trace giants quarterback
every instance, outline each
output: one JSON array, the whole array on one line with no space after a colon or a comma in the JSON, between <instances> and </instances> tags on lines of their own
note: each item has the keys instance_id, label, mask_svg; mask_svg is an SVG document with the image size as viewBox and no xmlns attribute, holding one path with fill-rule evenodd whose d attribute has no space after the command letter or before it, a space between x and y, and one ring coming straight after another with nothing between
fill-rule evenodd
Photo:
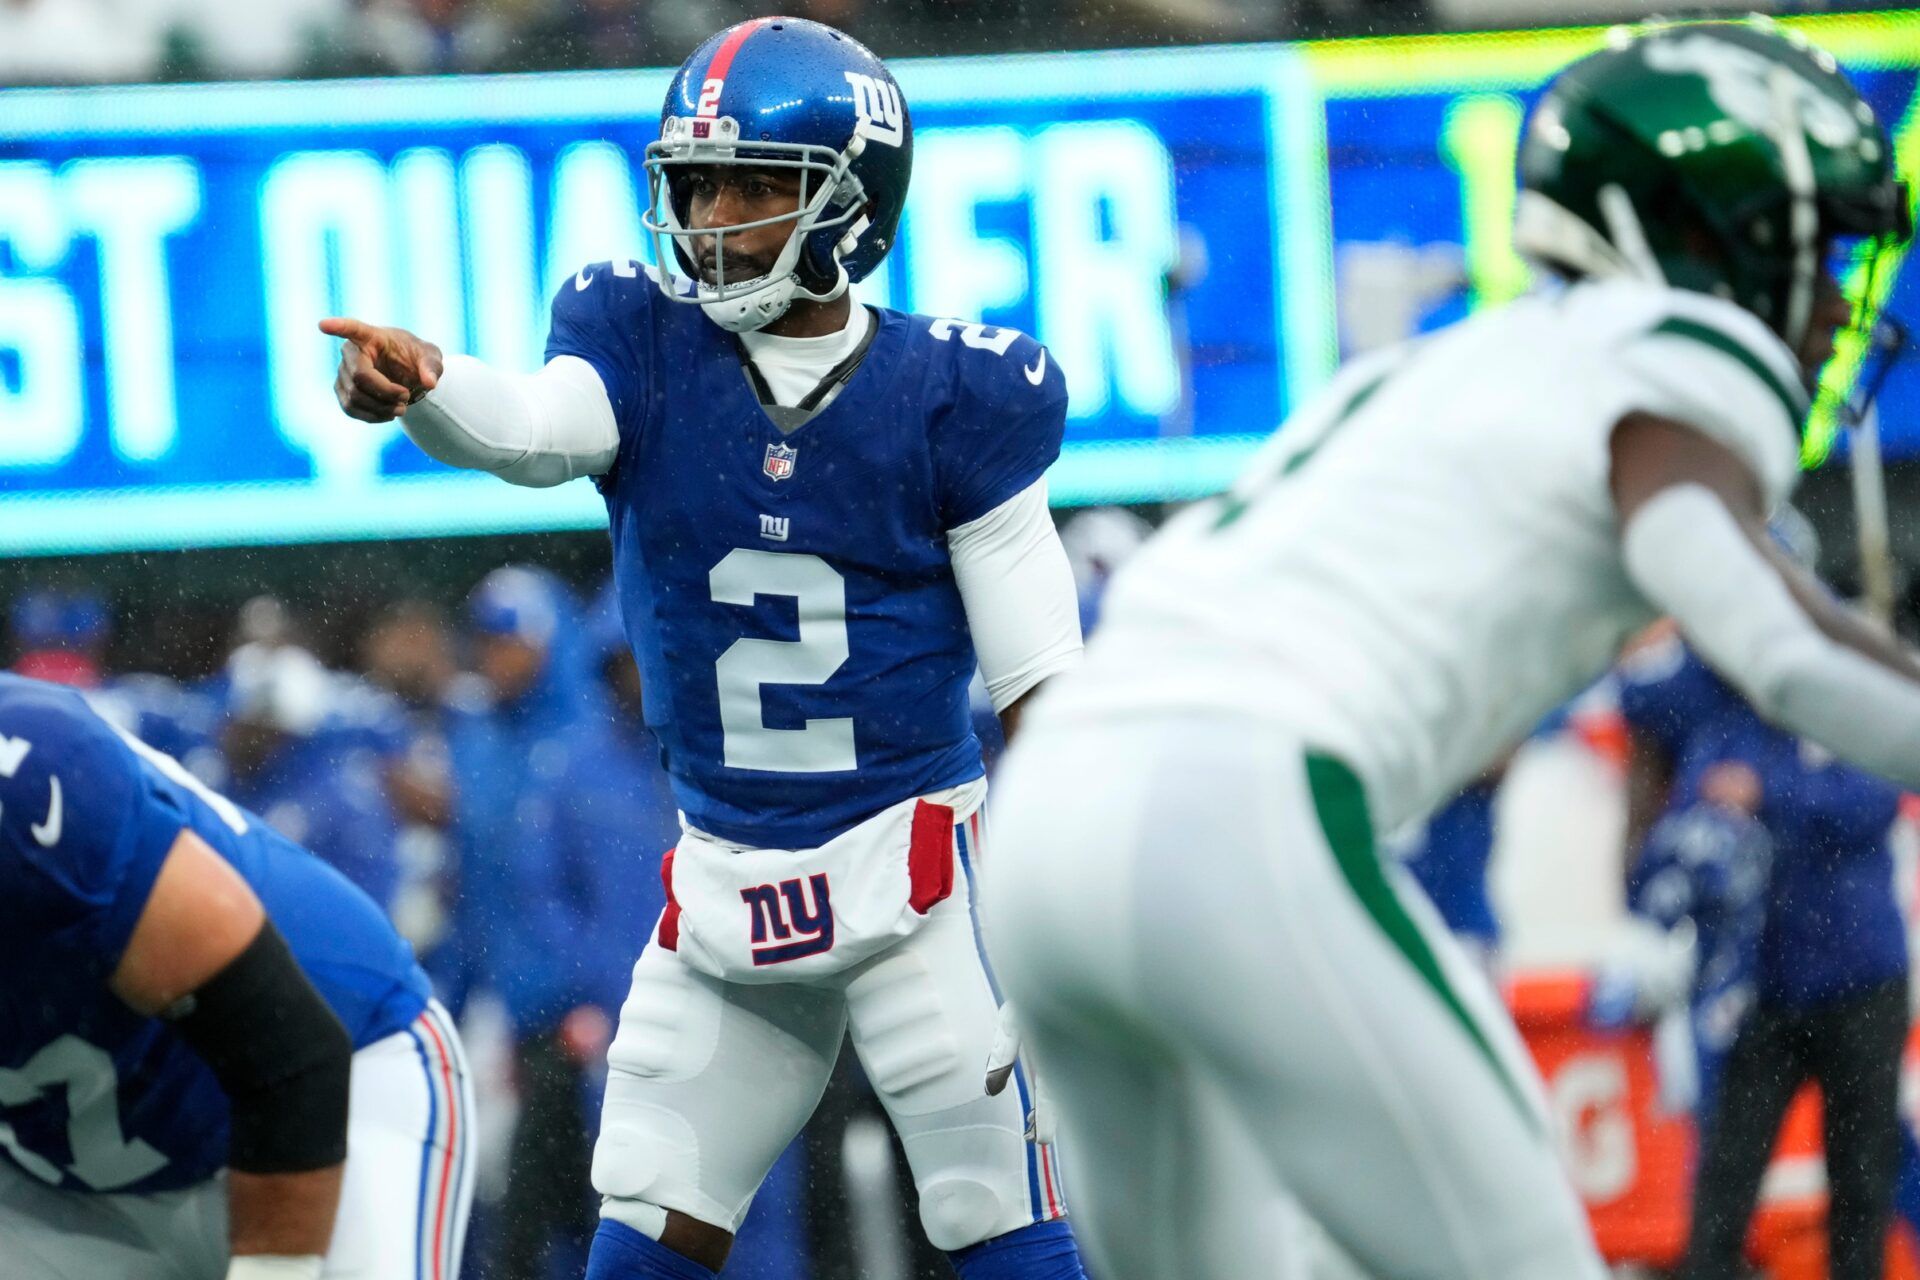
<instances>
[{"instance_id":1,"label":"giants quarterback","mask_svg":"<svg viewBox=\"0 0 1920 1280\"><path fill-rule=\"evenodd\" d=\"M353 417L392 421L434 458L535 487L590 475L608 504L621 609L685 823L665 868L671 903L640 955L615 1041L593 1180L604 1201L588 1274L596 1280L712 1276L760 1181L816 1105L846 1030L904 1143L920 1195L922 1226L966 1279L1081 1277L1049 1147L1025 1141L1030 1083L989 1097L982 1080L1001 1015L972 914L985 788L965 691L977 665L1010 729L1030 691L1078 659L1080 640L1072 575L1049 518L1044 473L1061 448L1065 384L1045 349L1015 331L856 306L847 290L879 265L895 238L911 170L912 127L900 89L882 62L845 34L808 21L767 17L714 35L679 69L645 160L655 267L620 260L583 267L554 298L546 367L528 376L493 369L401 330L334 318L321 328L345 339L336 394Z\"/></svg>"},{"instance_id":2,"label":"giants quarterback","mask_svg":"<svg viewBox=\"0 0 1920 1280\"><path fill-rule=\"evenodd\" d=\"M1532 1065L1490 987L1456 948L1426 901L1379 855L1379 835L1439 805L1612 663L1624 639L1665 613L1763 715L1892 781L1920 786L1920 663L1773 548L1765 519L1793 488L1809 388L1850 319L1867 328L1881 281L1846 270L1862 304L1854 314L1834 272L1849 246L1885 252L1911 237L1910 209L1885 129L1830 56L1767 24L1660 25L1620 37L1557 77L1534 110L1522 142L1515 240L1562 284L1352 365L1290 420L1227 496L1184 511L1117 576L1085 664L1044 695L1002 768L1000 854L985 887L994 953L1052 1085L1090 1260L1105 1280L1233 1280L1272 1273L1262 1210L1287 1191L1372 1275L1437 1280L1600 1280L1606 1274L1556 1156Z\"/></svg>"}]
</instances>

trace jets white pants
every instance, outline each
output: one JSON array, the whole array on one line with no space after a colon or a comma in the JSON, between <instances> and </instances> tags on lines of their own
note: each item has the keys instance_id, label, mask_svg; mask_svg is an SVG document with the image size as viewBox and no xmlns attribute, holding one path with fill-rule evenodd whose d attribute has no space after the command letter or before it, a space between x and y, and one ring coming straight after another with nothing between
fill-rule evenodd
<instances>
[{"instance_id":1,"label":"jets white pants","mask_svg":"<svg viewBox=\"0 0 1920 1280\"><path fill-rule=\"evenodd\" d=\"M981 904L991 955L1022 1017L1034 1063L1058 1109L1081 1242L1102 1280L1229 1280L1306 1274L1286 1243L1288 1206L1296 1201L1364 1270L1385 1280L1599 1280L1605 1273L1551 1143L1536 1074L1486 979L1456 952L1427 902L1375 856L1363 789L1352 773L1265 722L1233 717L1118 717L1094 725L1030 718L997 780L997 846Z\"/></svg>"},{"instance_id":2,"label":"jets white pants","mask_svg":"<svg viewBox=\"0 0 1920 1280\"><path fill-rule=\"evenodd\" d=\"M323 1274L326 1280L457 1280L473 1181L472 1095L463 1053L450 1019L436 1002L408 1028L356 1051L352 1066L348 1154L338 1215ZM176 1191L140 1195L76 1192L49 1187L0 1157L0 1276L55 1280L220 1280L228 1268L226 1178Z\"/></svg>"},{"instance_id":3,"label":"jets white pants","mask_svg":"<svg viewBox=\"0 0 1920 1280\"><path fill-rule=\"evenodd\" d=\"M695 971L654 938L639 958L611 1052L602 1127L593 1162L593 1185L604 1196L602 1215L657 1234L662 1209L736 1232L761 1181L816 1108L849 1028L856 1053L903 1143L920 1198L922 1225L934 1246L953 1251L1065 1213L1052 1151L1025 1142L1026 1077L997 1097L986 1096L983 1079L997 1024L998 996L984 962L971 909L973 879L983 821L976 816L955 829L955 887L912 936L830 978L804 983L736 985Z\"/></svg>"}]
</instances>

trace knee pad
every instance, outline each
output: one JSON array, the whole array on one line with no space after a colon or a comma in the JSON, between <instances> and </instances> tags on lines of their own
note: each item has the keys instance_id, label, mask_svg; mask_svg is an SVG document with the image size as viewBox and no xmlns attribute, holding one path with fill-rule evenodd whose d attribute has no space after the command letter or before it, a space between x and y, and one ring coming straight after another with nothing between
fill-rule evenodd
<instances>
[{"instance_id":1,"label":"knee pad","mask_svg":"<svg viewBox=\"0 0 1920 1280\"><path fill-rule=\"evenodd\" d=\"M936 1248L949 1253L978 1244L1008 1230L1009 1209L1002 1197L993 1187L982 1181L962 1176L933 1179L919 1189L919 1216L928 1241ZM1028 1215L1017 1207L1013 1216L1018 1223L1025 1223Z\"/></svg>"},{"instance_id":2,"label":"knee pad","mask_svg":"<svg viewBox=\"0 0 1920 1280\"><path fill-rule=\"evenodd\" d=\"M693 1168L698 1159L698 1143L691 1125L683 1118L661 1107L644 1105L618 1096L618 1082L610 1080L600 1133L593 1152L590 1177L594 1189L604 1196L633 1201L656 1202L671 1170Z\"/></svg>"},{"instance_id":3,"label":"knee pad","mask_svg":"<svg viewBox=\"0 0 1920 1280\"><path fill-rule=\"evenodd\" d=\"M604 1196L679 1212L731 1233L737 1232L759 1184L813 1107L842 1034L838 997L816 999L783 1024L763 1008L780 993L772 988L731 988L686 970L677 957L650 947L638 964L609 1058L601 1130L592 1161L592 1186ZM831 1018L800 1016L831 1008ZM644 1222L627 1223L645 1234Z\"/></svg>"}]
</instances>

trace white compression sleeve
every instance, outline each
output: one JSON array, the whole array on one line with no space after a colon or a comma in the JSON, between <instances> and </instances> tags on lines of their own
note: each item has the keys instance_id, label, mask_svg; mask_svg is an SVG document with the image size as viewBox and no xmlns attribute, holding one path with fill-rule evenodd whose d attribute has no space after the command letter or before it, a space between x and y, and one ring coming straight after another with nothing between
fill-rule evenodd
<instances>
[{"instance_id":1,"label":"white compression sleeve","mask_svg":"<svg viewBox=\"0 0 1920 1280\"><path fill-rule=\"evenodd\" d=\"M1761 715L1866 769L1908 788L1920 786L1920 685L1826 635L1795 599L1777 568L1755 546L1720 499L1701 485L1682 483L1654 495L1636 513L1621 535L1627 573L1647 599L1674 619L1712 667L1739 688Z\"/></svg>"},{"instance_id":2,"label":"white compression sleeve","mask_svg":"<svg viewBox=\"0 0 1920 1280\"><path fill-rule=\"evenodd\" d=\"M598 373L583 359L561 355L531 376L501 372L469 356L450 356L434 390L407 409L400 422L408 435L428 455L455 467L489 471L514 484L546 488L581 476L604 474L612 465L620 445L613 407Z\"/></svg>"},{"instance_id":3,"label":"white compression sleeve","mask_svg":"<svg viewBox=\"0 0 1920 1280\"><path fill-rule=\"evenodd\" d=\"M948 531L949 552L978 659L994 709L1000 712L1045 679L1075 664L1082 650L1077 593L1071 569L1048 509L1046 485L1044 478L986 514Z\"/></svg>"}]
</instances>

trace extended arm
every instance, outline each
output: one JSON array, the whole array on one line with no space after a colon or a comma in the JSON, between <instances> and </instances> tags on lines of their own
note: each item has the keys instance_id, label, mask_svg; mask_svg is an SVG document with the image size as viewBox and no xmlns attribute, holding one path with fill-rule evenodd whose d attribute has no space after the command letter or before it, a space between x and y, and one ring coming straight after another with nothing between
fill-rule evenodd
<instances>
[{"instance_id":1,"label":"extended arm","mask_svg":"<svg viewBox=\"0 0 1920 1280\"><path fill-rule=\"evenodd\" d=\"M352 1045L343 1027L306 978L245 880L198 837L184 830L170 849L110 983L115 995L139 1013L167 1018L185 1041L206 1060L231 1102L229 1233L234 1260L229 1280L317 1280L333 1227L346 1148L347 1093Z\"/></svg>"},{"instance_id":2,"label":"extended arm","mask_svg":"<svg viewBox=\"0 0 1920 1280\"><path fill-rule=\"evenodd\" d=\"M1906 649L1833 599L1819 584L1773 549L1765 533L1763 501L1752 473L1727 447L1678 422L1637 412L1622 419L1612 438L1612 486L1627 573L1648 601L1673 617L1701 655L1765 717L1875 773L1909 787L1920 785L1920 665Z\"/></svg>"},{"instance_id":3,"label":"extended arm","mask_svg":"<svg viewBox=\"0 0 1920 1280\"><path fill-rule=\"evenodd\" d=\"M329 319L320 325L325 332L345 339L335 395L348 415L373 423L400 419L404 430L423 451L448 465L491 472L514 484L545 488L582 476L604 474L614 463L620 439L613 407L600 375L584 359L560 355L535 374L508 374L467 356L444 357L438 348L401 329L370 326L351 319Z\"/></svg>"},{"instance_id":4,"label":"extended arm","mask_svg":"<svg viewBox=\"0 0 1920 1280\"><path fill-rule=\"evenodd\" d=\"M949 552L976 651L992 702L1011 740L1025 699L1043 680L1074 665L1082 651L1077 594L1070 566L1049 512L1044 479L979 518L949 531Z\"/></svg>"}]
</instances>

